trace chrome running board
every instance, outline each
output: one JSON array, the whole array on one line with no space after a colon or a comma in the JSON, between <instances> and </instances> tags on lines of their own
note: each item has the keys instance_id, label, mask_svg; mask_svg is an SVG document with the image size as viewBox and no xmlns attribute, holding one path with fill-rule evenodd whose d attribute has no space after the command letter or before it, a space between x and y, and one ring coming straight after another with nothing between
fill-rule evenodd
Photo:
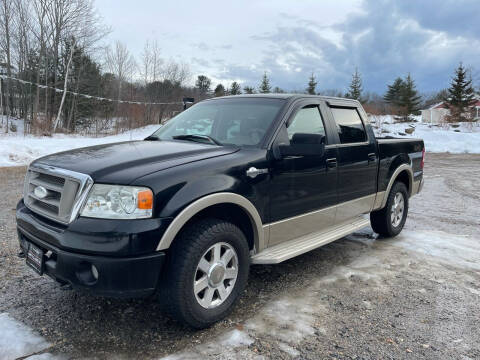
<instances>
[{"instance_id":1,"label":"chrome running board","mask_svg":"<svg viewBox=\"0 0 480 360\"><path fill-rule=\"evenodd\" d=\"M370 221L367 217L361 216L335 226L291 240L282 243L265 249L259 253L252 256L251 261L252 264L276 264L310 251L317 248L348 235L369 225Z\"/></svg>"}]
</instances>

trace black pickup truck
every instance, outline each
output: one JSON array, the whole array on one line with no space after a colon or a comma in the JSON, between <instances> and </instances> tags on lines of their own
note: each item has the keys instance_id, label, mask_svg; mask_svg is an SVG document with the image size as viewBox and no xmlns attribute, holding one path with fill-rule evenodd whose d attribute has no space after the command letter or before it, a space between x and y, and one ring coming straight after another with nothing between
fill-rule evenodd
<instances>
[{"instance_id":1,"label":"black pickup truck","mask_svg":"<svg viewBox=\"0 0 480 360\"><path fill-rule=\"evenodd\" d=\"M409 198L421 190L423 183L424 145L422 139L376 139L363 108L355 100L303 95L267 94L223 97L202 101L176 116L143 141L132 141L84 148L50 155L34 161L29 167L25 178L24 197L18 204L16 213L21 254L26 257L26 263L40 274L45 273L64 285L103 296L130 297L156 295L171 315L195 328L205 327L226 316L244 290L251 264L275 264L317 248L369 225L383 237L396 236L402 229L407 217Z\"/></svg>"}]
</instances>

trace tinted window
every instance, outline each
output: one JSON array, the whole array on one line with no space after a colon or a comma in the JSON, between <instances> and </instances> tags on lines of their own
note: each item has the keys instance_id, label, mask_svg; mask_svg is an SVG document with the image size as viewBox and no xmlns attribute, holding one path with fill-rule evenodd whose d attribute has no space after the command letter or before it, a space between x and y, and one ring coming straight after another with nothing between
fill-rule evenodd
<instances>
[{"instance_id":1,"label":"tinted window","mask_svg":"<svg viewBox=\"0 0 480 360\"><path fill-rule=\"evenodd\" d=\"M260 144L270 126L284 104L284 100L280 99L263 99L240 98L236 99L223 99L206 101L198 104L181 113L170 120L153 134L163 140L171 140L174 136L195 134L211 136L224 144L232 144L242 146L255 146Z\"/></svg>"},{"instance_id":2,"label":"tinted window","mask_svg":"<svg viewBox=\"0 0 480 360\"><path fill-rule=\"evenodd\" d=\"M302 133L319 134L325 136L325 131L322 119L319 110L317 106L310 107L306 107L299 110L296 114L294 118L289 125L287 129L288 136L290 141L295 133Z\"/></svg>"},{"instance_id":3,"label":"tinted window","mask_svg":"<svg viewBox=\"0 0 480 360\"><path fill-rule=\"evenodd\" d=\"M363 142L367 139L364 127L360 117L356 109L342 108L331 108L334 117L338 132L341 143L352 143Z\"/></svg>"}]
</instances>

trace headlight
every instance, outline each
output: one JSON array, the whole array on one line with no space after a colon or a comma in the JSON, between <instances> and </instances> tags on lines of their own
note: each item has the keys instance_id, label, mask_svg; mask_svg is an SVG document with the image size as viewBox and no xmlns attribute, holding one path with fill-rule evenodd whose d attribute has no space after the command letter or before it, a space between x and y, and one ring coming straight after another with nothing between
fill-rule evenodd
<instances>
[{"instance_id":1,"label":"headlight","mask_svg":"<svg viewBox=\"0 0 480 360\"><path fill-rule=\"evenodd\" d=\"M114 185L94 184L86 202L81 212L81 216L90 217L112 219L131 219L148 218L152 216L153 202L153 194L151 190L145 187L125 186Z\"/></svg>"}]
</instances>

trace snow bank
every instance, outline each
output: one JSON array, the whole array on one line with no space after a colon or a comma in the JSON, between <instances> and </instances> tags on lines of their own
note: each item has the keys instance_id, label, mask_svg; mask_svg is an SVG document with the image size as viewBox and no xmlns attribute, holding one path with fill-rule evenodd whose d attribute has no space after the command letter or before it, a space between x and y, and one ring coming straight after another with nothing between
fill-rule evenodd
<instances>
[{"instance_id":1,"label":"snow bank","mask_svg":"<svg viewBox=\"0 0 480 360\"><path fill-rule=\"evenodd\" d=\"M403 138L423 138L427 152L470 153L480 153L480 124L472 123L463 123L447 125L434 125L418 122L394 123L394 118L389 115L384 116L370 116L370 121L377 136L391 136ZM404 130L414 128L413 134L407 134Z\"/></svg>"},{"instance_id":2,"label":"snow bank","mask_svg":"<svg viewBox=\"0 0 480 360\"><path fill-rule=\"evenodd\" d=\"M29 135L23 136L23 121L13 120L17 127L17 132L4 133L4 128L0 129L0 166L11 166L26 165L35 159L49 154L76 148L123 141L143 139L154 132L160 126L152 125L130 131L114 136L100 137L96 138L76 135L55 134L51 137L37 137ZM383 116L369 116L377 136L392 136L404 138L424 138L427 152L474 153L480 153L480 124L464 123L448 126L435 126L419 122L420 117L414 118L418 122L396 123L393 116L387 115ZM406 134L405 129L414 128L413 134Z\"/></svg>"},{"instance_id":3,"label":"snow bank","mask_svg":"<svg viewBox=\"0 0 480 360\"><path fill-rule=\"evenodd\" d=\"M13 133L5 134L0 134L0 166L11 166L26 165L37 158L50 154L71 149L109 143L132 140L140 140L152 134L160 126L156 125L151 125L145 127L136 129L117 135L97 138L60 134L55 134L51 137L37 137L29 135L25 136Z\"/></svg>"}]
</instances>

